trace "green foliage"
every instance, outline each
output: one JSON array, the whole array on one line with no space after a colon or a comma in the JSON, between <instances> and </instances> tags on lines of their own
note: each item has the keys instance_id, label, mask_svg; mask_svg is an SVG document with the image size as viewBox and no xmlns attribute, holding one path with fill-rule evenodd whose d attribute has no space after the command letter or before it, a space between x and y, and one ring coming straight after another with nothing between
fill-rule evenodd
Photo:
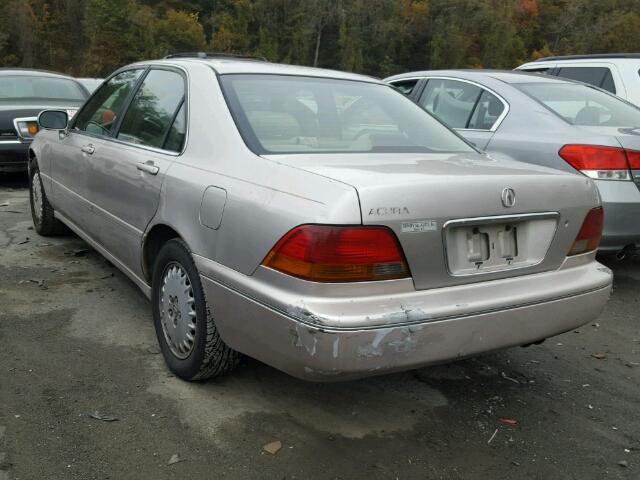
<instances>
[{"instance_id":1,"label":"green foliage","mask_svg":"<svg viewBox=\"0 0 640 480\"><path fill-rule=\"evenodd\" d=\"M21 66L54 69L77 75L103 76L123 65L136 60L161 57L171 52L205 50L263 56L273 61L337 68L382 76L409 70L432 68L512 68L525 61L553 54L616 52L640 51L640 0L438 0L4 0L0 13L0 66Z\"/></svg>"}]
</instances>

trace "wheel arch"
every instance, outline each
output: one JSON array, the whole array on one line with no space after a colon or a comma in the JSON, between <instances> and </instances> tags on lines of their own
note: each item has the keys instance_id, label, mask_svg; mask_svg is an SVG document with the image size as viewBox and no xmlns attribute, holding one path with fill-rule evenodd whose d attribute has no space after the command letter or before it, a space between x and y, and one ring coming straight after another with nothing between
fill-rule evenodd
<instances>
[{"instance_id":1,"label":"wheel arch","mask_svg":"<svg viewBox=\"0 0 640 480\"><path fill-rule=\"evenodd\" d=\"M144 276L148 283L151 284L155 259L163 245L168 241L175 238L180 239L184 241L183 237L172 227L166 224L159 223L152 226L144 236L142 248L142 268Z\"/></svg>"}]
</instances>

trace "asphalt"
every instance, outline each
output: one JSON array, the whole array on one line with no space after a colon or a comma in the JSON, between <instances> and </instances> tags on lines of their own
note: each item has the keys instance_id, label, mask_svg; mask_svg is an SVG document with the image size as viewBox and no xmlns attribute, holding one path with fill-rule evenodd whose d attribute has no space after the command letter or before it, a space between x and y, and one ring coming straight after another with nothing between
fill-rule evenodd
<instances>
[{"instance_id":1,"label":"asphalt","mask_svg":"<svg viewBox=\"0 0 640 480\"><path fill-rule=\"evenodd\" d=\"M614 292L600 320L530 348L516 348L452 364L339 384L316 384L299 381L249 358L232 375L203 383L185 383L169 374L158 352L148 302L130 281L76 236L42 238L32 230L25 179L22 175L0 176L0 480L53 479L457 479L640 479L640 260L604 260L615 272ZM275 455L263 451L264 445L278 441L283 445Z\"/></svg>"}]
</instances>

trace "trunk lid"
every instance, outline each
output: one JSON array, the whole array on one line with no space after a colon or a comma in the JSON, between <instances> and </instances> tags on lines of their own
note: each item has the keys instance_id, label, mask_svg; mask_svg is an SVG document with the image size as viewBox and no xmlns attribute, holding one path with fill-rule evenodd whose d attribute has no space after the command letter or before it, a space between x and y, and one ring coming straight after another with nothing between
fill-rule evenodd
<instances>
[{"instance_id":1,"label":"trunk lid","mask_svg":"<svg viewBox=\"0 0 640 480\"><path fill-rule=\"evenodd\" d=\"M588 211L600 203L594 183L583 176L518 162L497 160L478 154L314 154L310 155L273 155L266 158L352 185L358 191L363 225L386 225L396 233L404 250L417 290L508 277L555 269L561 265ZM508 208L503 202L504 189L509 189L505 203L511 204L511 195L515 194L515 203Z\"/></svg>"}]
</instances>

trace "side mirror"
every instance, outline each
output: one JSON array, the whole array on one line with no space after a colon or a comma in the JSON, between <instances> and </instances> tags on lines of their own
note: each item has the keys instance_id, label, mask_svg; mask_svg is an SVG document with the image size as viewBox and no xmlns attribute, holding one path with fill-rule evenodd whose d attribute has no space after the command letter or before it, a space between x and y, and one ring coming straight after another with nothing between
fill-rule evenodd
<instances>
[{"instance_id":1,"label":"side mirror","mask_svg":"<svg viewBox=\"0 0 640 480\"><path fill-rule=\"evenodd\" d=\"M40 113L38 117L38 123L41 129L54 130L63 130L67 128L68 122L68 116L67 112L59 110L45 110Z\"/></svg>"}]
</instances>

